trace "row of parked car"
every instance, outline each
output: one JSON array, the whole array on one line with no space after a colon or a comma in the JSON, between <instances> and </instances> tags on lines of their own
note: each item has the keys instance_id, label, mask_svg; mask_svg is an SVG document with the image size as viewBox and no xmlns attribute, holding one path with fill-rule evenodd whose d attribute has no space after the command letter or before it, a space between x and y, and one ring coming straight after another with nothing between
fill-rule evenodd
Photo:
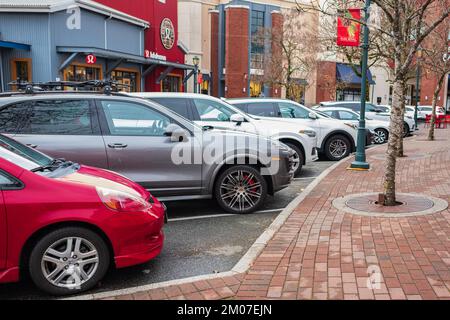
<instances>
[{"instance_id":1,"label":"row of parked car","mask_svg":"<svg viewBox=\"0 0 450 320\"><path fill-rule=\"evenodd\" d=\"M294 102L280 99L247 99L225 100L198 94L174 93L112 93L36 91L29 87L26 91L0 95L0 157L0 282L18 281L21 275L29 275L38 288L55 295L74 294L91 288L103 277L110 266L120 268L145 262L158 255L162 248L164 236L162 230L167 213L162 200L176 200L214 198L223 209L232 213L248 213L256 211L267 197L288 186L294 176L300 174L303 165L317 160L320 153L330 160L340 160L354 151L357 131L356 114L351 119L337 109L321 108L315 111ZM371 144L377 130L387 130L386 123L378 128L375 122L367 132L367 144Z\"/></svg>"}]
</instances>

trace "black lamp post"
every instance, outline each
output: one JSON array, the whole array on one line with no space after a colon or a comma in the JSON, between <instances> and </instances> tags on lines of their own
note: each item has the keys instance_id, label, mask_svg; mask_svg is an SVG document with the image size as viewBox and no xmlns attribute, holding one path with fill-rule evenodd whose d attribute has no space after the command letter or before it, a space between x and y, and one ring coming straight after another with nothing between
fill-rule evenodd
<instances>
[{"instance_id":1,"label":"black lamp post","mask_svg":"<svg viewBox=\"0 0 450 320\"><path fill-rule=\"evenodd\" d=\"M193 57L194 73L194 93L198 93L198 68L200 60L201 59L197 56L195 56Z\"/></svg>"},{"instance_id":2,"label":"black lamp post","mask_svg":"<svg viewBox=\"0 0 450 320\"><path fill-rule=\"evenodd\" d=\"M362 60L361 93L361 104L359 124L357 138L357 147L355 159L350 165L350 169L361 170L368 170L370 166L366 159L365 149L366 143L365 113L366 105L366 95L367 87L366 89L367 78L368 60L369 38L369 29L367 24L368 22L370 13L369 12L370 8L371 0L365 0L364 14L364 25L363 29L364 33L363 37L362 54Z\"/></svg>"}]
</instances>

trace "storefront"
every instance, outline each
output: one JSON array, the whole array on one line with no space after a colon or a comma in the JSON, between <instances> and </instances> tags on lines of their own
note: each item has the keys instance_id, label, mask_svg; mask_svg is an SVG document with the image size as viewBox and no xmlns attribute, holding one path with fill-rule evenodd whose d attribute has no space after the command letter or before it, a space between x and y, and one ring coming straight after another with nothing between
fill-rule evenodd
<instances>
[{"instance_id":1,"label":"storefront","mask_svg":"<svg viewBox=\"0 0 450 320\"><path fill-rule=\"evenodd\" d=\"M112 79L121 85L120 89L124 91L182 91L184 78L192 71L193 66L169 61L168 57L147 49L147 32L152 25L147 21L92 1L71 0L42 0L30 1L25 4L11 0L0 3L1 36L0 47L0 91L15 90L8 83L15 80L39 82L58 81L79 81ZM23 30L33 30L36 32L23 32Z\"/></svg>"},{"instance_id":2,"label":"storefront","mask_svg":"<svg viewBox=\"0 0 450 320\"><path fill-rule=\"evenodd\" d=\"M158 64L155 67L144 70L145 84L145 91L179 92L185 90L187 78L190 74L189 80L193 81L191 71L193 67L189 65L184 64L185 54L185 50L178 40L178 0L135 0L131 1L115 0L95 0L98 2L139 18L149 22L149 27L144 32L144 50L146 57L157 60Z\"/></svg>"},{"instance_id":3,"label":"storefront","mask_svg":"<svg viewBox=\"0 0 450 320\"><path fill-rule=\"evenodd\" d=\"M350 64L336 63L336 101L361 101L361 78L356 72L360 73L360 66L354 66L353 68ZM368 86L375 85L372 76L371 72L368 68L367 73L367 78ZM369 100L368 96L366 100ZM369 93L369 90L366 91Z\"/></svg>"}]
</instances>

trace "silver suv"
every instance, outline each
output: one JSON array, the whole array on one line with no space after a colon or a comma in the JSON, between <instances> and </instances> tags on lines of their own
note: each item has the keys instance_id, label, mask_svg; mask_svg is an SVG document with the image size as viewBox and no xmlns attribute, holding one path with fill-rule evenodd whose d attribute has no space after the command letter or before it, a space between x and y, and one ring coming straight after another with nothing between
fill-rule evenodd
<instances>
[{"instance_id":1,"label":"silver suv","mask_svg":"<svg viewBox=\"0 0 450 320\"><path fill-rule=\"evenodd\" d=\"M90 93L17 93L0 96L0 132L12 136L19 141L52 156L115 171L124 175L139 183L163 200L175 200L209 198L214 197L224 210L234 213L250 213L261 205L266 196L286 187L293 177L292 162L292 150L281 143L255 135L234 131L220 130L199 126L164 107L152 102L120 95L110 95Z\"/></svg>"}]
</instances>

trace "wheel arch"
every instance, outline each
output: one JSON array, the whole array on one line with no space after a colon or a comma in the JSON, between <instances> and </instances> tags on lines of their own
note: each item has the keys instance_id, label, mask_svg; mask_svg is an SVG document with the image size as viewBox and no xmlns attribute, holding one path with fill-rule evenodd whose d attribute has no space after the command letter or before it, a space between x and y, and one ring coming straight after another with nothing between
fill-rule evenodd
<instances>
[{"instance_id":1,"label":"wheel arch","mask_svg":"<svg viewBox=\"0 0 450 320\"><path fill-rule=\"evenodd\" d=\"M343 130L335 130L337 131L333 131L327 134L324 138L321 145L321 150L323 151L325 150L325 146L328 141L328 140L337 135L341 135L345 136L349 140L352 145L351 146L351 152L357 151L356 150L356 144L353 137L347 132Z\"/></svg>"},{"instance_id":2,"label":"wheel arch","mask_svg":"<svg viewBox=\"0 0 450 320\"><path fill-rule=\"evenodd\" d=\"M94 232L104 240L110 254L111 263L114 265L114 251L113 246L109 238L104 231L97 226L86 222L78 221L66 221L62 222L57 222L43 227L35 231L26 241L21 251L19 263L19 266L21 274L21 278L26 275L24 273L29 263L29 258L34 245L37 241L50 232L63 228L68 227L78 227L85 228L89 230Z\"/></svg>"},{"instance_id":3,"label":"wheel arch","mask_svg":"<svg viewBox=\"0 0 450 320\"><path fill-rule=\"evenodd\" d=\"M302 143L299 141L295 139L287 137L281 137L283 138L279 138L279 141L283 143L289 143L293 144L299 148L302 152L302 157L303 165L307 164L306 163L306 153Z\"/></svg>"}]
</instances>

